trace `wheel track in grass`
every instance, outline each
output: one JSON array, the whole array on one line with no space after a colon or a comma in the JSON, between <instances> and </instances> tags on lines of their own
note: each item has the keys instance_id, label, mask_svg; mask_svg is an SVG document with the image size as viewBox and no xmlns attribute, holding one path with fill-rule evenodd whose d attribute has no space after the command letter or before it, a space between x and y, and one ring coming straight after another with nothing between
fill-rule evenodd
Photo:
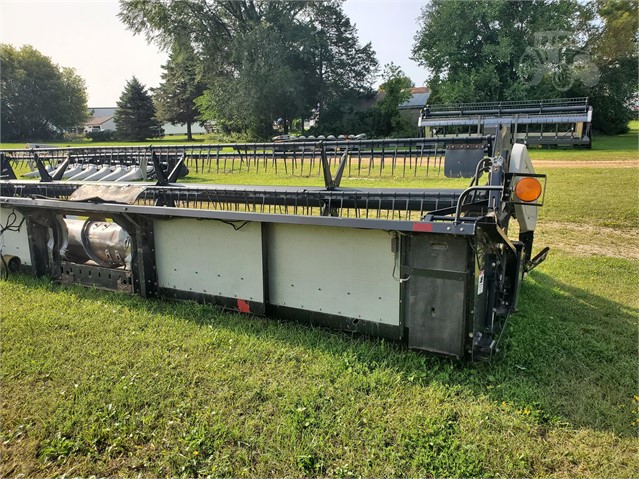
<instances>
[{"instance_id":1,"label":"wheel track in grass","mask_svg":"<svg viewBox=\"0 0 639 479\"><path fill-rule=\"evenodd\" d=\"M575 223L543 220L539 223L537 229L540 245L548 245L553 249L557 249L573 255L582 256L603 256L633 260L639 260L639 228L616 228Z\"/></svg>"}]
</instances>

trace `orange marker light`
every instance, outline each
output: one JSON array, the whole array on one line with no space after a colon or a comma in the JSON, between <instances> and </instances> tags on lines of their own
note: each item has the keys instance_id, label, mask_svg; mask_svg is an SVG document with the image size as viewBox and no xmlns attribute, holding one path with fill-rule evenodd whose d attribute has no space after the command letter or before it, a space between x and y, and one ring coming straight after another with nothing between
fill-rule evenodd
<instances>
[{"instance_id":1,"label":"orange marker light","mask_svg":"<svg viewBox=\"0 0 639 479\"><path fill-rule=\"evenodd\" d=\"M542 187L540 183L536 178L530 177L524 177L518 181L515 187L515 193L518 198L522 201L527 202L532 202L538 199L542 192Z\"/></svg>"}]
</instances>

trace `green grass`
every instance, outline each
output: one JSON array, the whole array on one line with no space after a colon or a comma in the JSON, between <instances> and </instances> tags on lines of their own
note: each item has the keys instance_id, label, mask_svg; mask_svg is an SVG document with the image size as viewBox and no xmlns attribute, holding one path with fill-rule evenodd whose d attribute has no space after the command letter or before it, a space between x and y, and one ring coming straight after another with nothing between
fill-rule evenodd
<instances>
[{"instance_id":1,"label":"green grass","mask_svg":"<svg viewBox=\"0 0 639 479\"><path fill-rule=\"evenodd\" d=\"M324 186L323 177L317 174L317 168L315 167L312 174L308 174L308 167L305 166L304 175L296 171L295 175L285 175L280 162L277 175L273 167L269 166L266 172L262 169L257 173L253 167L249 172L244 167L241 172L236 168L233 173L225 174L215 174L215 166L210 173L207 168L203 171L196 171L191 164L189 174L178 182L193 183L219 183L243 185L264 185L301 186ZM416 176L412 171L407 171L406 177L401 176L401 168L398 169L396 175L392 176L391 167L385 167L382 176L379 176L378 170L369 176L365 168L362 176L358 176L354 167L351 177L345 170L340 186L368 188L406 187L411 188L465 188L470 180L463 178L457 178L453 179L444 177L443 171L439 173L431 171L427 177L425 167L420 167Z\"/></svg>"},{"instance_id":2,"label":"green grass","mask_svg":"<svg viewBox=\"0 0 639 479\"><path fill-rule=\"evenodd\" d=\"M639 149L639 121L631 121L629 125L630 129L628 133L613 136L599 135L594 135L592 143L592 149L531 149L531 158L534 160L561 160L584 161L615 161L637 160Z\"/></svg>"},{"instance_id":3,"label":"green grass","mask_svg":"<svg viewBox=\"0 0 639 479\"><path fill-rule=\"evenodd\" d=\"M77 288L62 288L22 277L3 285L2 422L3 476L72 474L77 475L173 475L274 476L294 475L363 476L589 476L628 477L636 468L635 410L636 322L632 297L637 285L636 270L629 261L603 259L588 261L559 254L525 284L519 314L513 317L503 358L491 365L469 365L407 351L401 346L264 319L227 314L197 304L154 301ZM604 284L615 293L604 299Z\"/></svg>"},{"instance_id":4,"label":"green grass","mask_svg":"<svg viewBox=\"0 0 639 479\"><path fill-rule=\"evenodd\" d=\"M289 476L372 477L389 476L634 477L639 466L637 432L637 318L639 278L637 266L637 170L592 168L541 168L548 176L546 203L542 210L537 246L552 246L550 257L522 285L518 314L512 316L501 356L491 364L468 364L410 351L401 345L261 318L241 316L194 303L153 300L76 287L65 288L19 275L0 283L1 346L0 359L0 476L195 476L202 475L242 477ZM435 178L402 180L346 178L345 184L369 186L463 186L468 181ZM287 178L243 173L217 177L193 172L191 181L212 180L239 183L254 181L319 184L319 178Z\"/></svg>"},{"instance_id":5,"label":"green grass","mask_svg":"<svg viewBox=\"0 0 639 479\"><path fill-rule=\"evenodd\" d=\"M614 151L631 151L637 152L639 137L639 121L636 120L629 123L629 132L621 135L611 136L595 136L593 144L593 148L597 150Z\"/></svg>"},{"instance_id":6,"label":"green grass","mask_svg":"<svg viewBox=\"0 0 639 479\"><path fill-rule=\"evenodd\" d=\"M573 149L569 148L555 149L531 149L531 157L535 160L566 160L589 161L636 160L639 147L639 121L631 121L629 125L630 129L626 134L613 136L595 135L593 139L592 149ZM160 145L199 145L207 143L217 143L221 141L208 141L205 134L193 135L194 141L188 142L185 135L168 136L162 139L155 139L138 142L115 141L107 142L95 142L85 139L63 142L44 142L58 147L103 146L133 146ZM0 149L20 149L25 147L25 143L0 143Z\"/></svg>"},{"instance_id":7,"label":"green grass","mask_svg":"<svg viewBox=\"0 0 639 479\"><path fill-rule=\"evenodd\" d=\"M619 168L615 169L593 168L545 168L541 167L536 170L547 175L545 204L540 210L540 220L563 221L595 226L601 226L625 228L636 228L639 215L639 168Z\"/></svg>"}]
</instances>

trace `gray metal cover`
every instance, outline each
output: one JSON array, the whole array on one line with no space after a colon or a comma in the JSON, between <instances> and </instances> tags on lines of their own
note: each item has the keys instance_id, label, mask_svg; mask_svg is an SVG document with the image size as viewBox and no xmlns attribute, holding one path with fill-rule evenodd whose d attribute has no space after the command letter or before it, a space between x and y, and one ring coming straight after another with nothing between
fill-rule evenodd
<instances>
[{"instance_id":1,"label":"gray metal cover","mask_svg":"<svg viewBox=\"0 0 639 479\"><path fill-rule=\"evenodd\" d=\"M485 155L486 154L482 148L471 148L472 145L464 145L469 147L467 148L447 148L445 155L445 163L444 168L445 176L449 178L454 178L459 177L470 178L474 176L478 164Z\"/></svg>"},{"instance_id":2,"label":"gray metal cover","mask_svg":"<svg viewBox=\"0 0 639 479\"><path fill-rule=\"evenodd\" d=\"M402 276L410 278L404 284L404 312L405 324L408 328L408 346L412 348L462 357L466 319L466 301L469 245L466 238L428 234L405 237L404 244L406 253L404 257L405 263L402 269Z\"/></svg>"}]
</instances>

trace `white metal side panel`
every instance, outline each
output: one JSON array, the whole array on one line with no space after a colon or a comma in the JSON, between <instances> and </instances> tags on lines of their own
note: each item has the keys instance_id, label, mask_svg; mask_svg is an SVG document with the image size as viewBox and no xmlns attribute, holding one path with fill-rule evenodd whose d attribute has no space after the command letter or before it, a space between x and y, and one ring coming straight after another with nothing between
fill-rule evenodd
<instances>
[{"instance_id":1,"label":"white metal side panel","mask_svg":"<svg viewBox=\"0 0 639 479\"><path fill-rule=\"evenodd\" d=\"M159 287L169 288L253 301L264 302L264 293L261 225L257 223L248 223L236 231L231 225L215 221L200 221L192 219L175 219L177 220L154 221L154 237L156 253L156 263Z\"/></svg>"},{"instance_id":2,"label":"white metal side panel","mask_svg":"<svg viewBox=\"0 0 639 479\"><path fill-rule=\"evenodd\" d=\"M529 153L526 146L521 144L514 144L511 151L510 167L509 171L513 173L535 173ZM521 232L535 231L538 216L538 207L527 205L515 205L515 215L519 223Z\"/></svg>"},{"instance_id":3,"label":"white metal side panel","mask_svg":"<svg viewBox=\"0 0 639 479\"><path fill-rule=\"evenodd\" d=\"M400 284L392 278L395 256L391 251L391 236L385 231L330 227L276 224L269 226L268 244L269 294L271 304L361 319L393 325L399 325L400 295Z\"/></svg>"},{"instance_id":4,"label":"white metal side panel","mask_svg":"<svg viewBox=\"0 0 639 479\"><path fill-rule=\"evenodd\" d=\"M13 255L19 257L23 265L31 265L31 261L26 222L23 222L23 215L18 211L11 208L0 207L0 228L4 228L11 225L15 228L22 222L19 231L6 230L0 237L0 252L4 255Z\"/></svg>"}]
</instances>

